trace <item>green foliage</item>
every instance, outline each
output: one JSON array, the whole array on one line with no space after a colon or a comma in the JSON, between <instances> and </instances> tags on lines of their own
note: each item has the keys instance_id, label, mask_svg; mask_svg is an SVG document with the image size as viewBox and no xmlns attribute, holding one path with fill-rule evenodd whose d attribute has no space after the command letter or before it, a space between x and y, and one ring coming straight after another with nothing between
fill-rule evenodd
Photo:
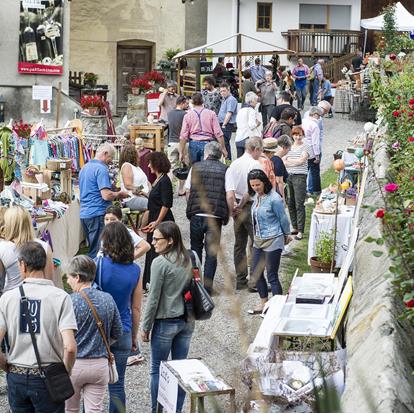
<instances>
[{"instance_id":1,"label":"green foliage","mask_svg":"<svg viewBox=\"0 0 414 414\"><path fill-rule=\"evenodd\" d=\"M398 53L401 49L399 42L399 34L397 30L397 23L395 13L395 5L388 5L383 9L384 15L384 22L382 30L385 41L385 47L383 51L384 54Z\"/></svg>"},{"instance_id":2,"label":"green foliage","mask_svg":"<svg viewBox=\"0 0 414 414\"><path fill-rule=\"evenodd\" d=\"M371 86L371 93L373 100L373 105L377 108L382 119L382 125L387 127L386 134L379 138L387 148L390 162L386 182L376 179L383 201L383 217L378 218L382 223L383 231L380 239L366 238L366 242L374 242L380 246L384 244L388 245L389 255L393 263L389 270L393 277L392 282L400 299L407 303L407 297L414 293L414 150L414 55L408 55L402 62L400 71L391 77L382 77L379 71L373 74ZM414 308L407 305L405 316L414 324ZM387 182L397 184L397 190L386 192L384 186ZM372 254L378 257L384 253L376 249ZM375 153L369 160L371 165L374 161ZM379 206L375 206L376 211Z\"/></svg>"},{"instance_id":3,"label":"green foliage","mask_svg":"<svg viewBox=\"0 0 414 414\"><path fill-rule=\"evenodd\" d=\"M168 48L170 49L166 49L166 52L165 50L164 54L168 61L171 61L173 57L177 54L181 52L181 49L179 48L176 49L172 48Z\"/></svg>"},{"instance_id":4,"label":"green foliage","mask_svg":"<svg viewBox=\"0 0 414 414\"><path fill-rule=\"evenodd\" d=\"M320 262L325 263L329 263L333 260L334 246L334 232L327 232L321 231L315 246L315 255Z\"/></svg>"}]
</instances>

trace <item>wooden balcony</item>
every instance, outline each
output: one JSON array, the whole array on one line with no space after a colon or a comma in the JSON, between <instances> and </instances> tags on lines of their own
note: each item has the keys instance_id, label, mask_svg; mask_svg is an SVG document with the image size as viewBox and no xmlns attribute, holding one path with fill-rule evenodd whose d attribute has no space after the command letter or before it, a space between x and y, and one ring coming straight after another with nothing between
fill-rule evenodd
<instances>
[{"instance_id":1,"label":"wooden balcony","mask_svg":"<svg viewBox=\"0 0 414 414\"><path fill-rule=\"evenodd\" d=\"M296 51L296 55L307 57L330 57L330 58L342 56L351 53L355 53L358 48L362 45L362 32L358 31L334 30L290 30L281 34L287 38L288 42L288 49Z\"/></svg>"}]
</instances>

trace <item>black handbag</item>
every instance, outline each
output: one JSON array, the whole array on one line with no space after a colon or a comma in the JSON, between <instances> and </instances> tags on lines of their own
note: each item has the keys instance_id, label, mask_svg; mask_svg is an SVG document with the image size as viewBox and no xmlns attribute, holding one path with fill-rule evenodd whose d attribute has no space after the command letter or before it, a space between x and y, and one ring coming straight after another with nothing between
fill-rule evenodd
<instances>
[{"instance_id":1,"label":"black handbag","mask_svg":"<svg viewBox=\"0 0 414 414\"><path fill-rule=\"evenodd\" d=\"M21 302L23 306L24 315L30 334L39 370L43 379L51 401L57 404L62 403L74 395L74 389L68 373L63 362L53 363L46 367L42 367L40 356L33 327L32 322L29 316L28 299L26 296L22 284L19 288L21 296Z\"/></svg>"},{"instance_id":2,"label":"black handbag","mask_svg":"<svg viewBox=\"0 0 414 414\"><path fill-rule=\"evenodd\" d=\"M187 320L206 320L211 318L213 310L215 306L213 301L201 282L200 277L199 269L197 265L195 254L193 251L189 251L192 264L192 277L188 291L184 294L185 302L185 315Z\"/></svg>"}]
</instances>

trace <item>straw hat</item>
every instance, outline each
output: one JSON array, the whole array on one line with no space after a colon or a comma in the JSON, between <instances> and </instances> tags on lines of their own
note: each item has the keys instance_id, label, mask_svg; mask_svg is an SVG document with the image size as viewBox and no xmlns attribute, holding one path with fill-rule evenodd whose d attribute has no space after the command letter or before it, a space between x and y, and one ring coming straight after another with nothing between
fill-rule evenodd
<instances>
[{"instance_id":1,"label":"straw hat","mask_svg":"<svg viewBox=\"0 0 414 414\"><path fill-rule=\"evenodd\" d=\"M327 112L331 109L331 106L329 102L327 101L320 101L317 106Z\"/></svg>"},{"instance_id":2,"label":"straw hat","mask_svg":"<svg viewBox=\"0 0 414 414\"><path fill-rule=\"evenodd\" d=\"M268 138L263 139L263 151L268 152L276 152L277 150L278 145L278 141L276 138L270 137Z\"/></svg>"}]
</instances>

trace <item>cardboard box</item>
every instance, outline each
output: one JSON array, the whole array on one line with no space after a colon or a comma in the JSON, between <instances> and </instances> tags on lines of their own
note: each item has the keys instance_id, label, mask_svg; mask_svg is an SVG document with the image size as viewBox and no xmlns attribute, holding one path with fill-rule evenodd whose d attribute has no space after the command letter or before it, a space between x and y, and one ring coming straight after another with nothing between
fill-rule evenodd
<instances>
[{"instance_id":1,"label":"cardboard box","mask_svg":"<svg viewBox=\"0 0 414 414\"><path fill-rule=\"evenodd\" d=\"M63 159L48 159L47 162L47 169L53 171L60 171L69 170L71 169L72 161L73 160L64 158L66 159L61 158Z\"/></svg>"},{"instance_id":2,"label":"cardboard box","mask_svg":"<svg viewBox=\"0 0 414 414\"><path fill-rule=\"evenodd\" d=\"M34 201L36 201L37 197L38 197L42 200L50 199L51 195L50 189L46 191L41 191L40 189L32 187L23 187L23 194L28 197L30 198Z\"/></svg>"}]
</instances>

